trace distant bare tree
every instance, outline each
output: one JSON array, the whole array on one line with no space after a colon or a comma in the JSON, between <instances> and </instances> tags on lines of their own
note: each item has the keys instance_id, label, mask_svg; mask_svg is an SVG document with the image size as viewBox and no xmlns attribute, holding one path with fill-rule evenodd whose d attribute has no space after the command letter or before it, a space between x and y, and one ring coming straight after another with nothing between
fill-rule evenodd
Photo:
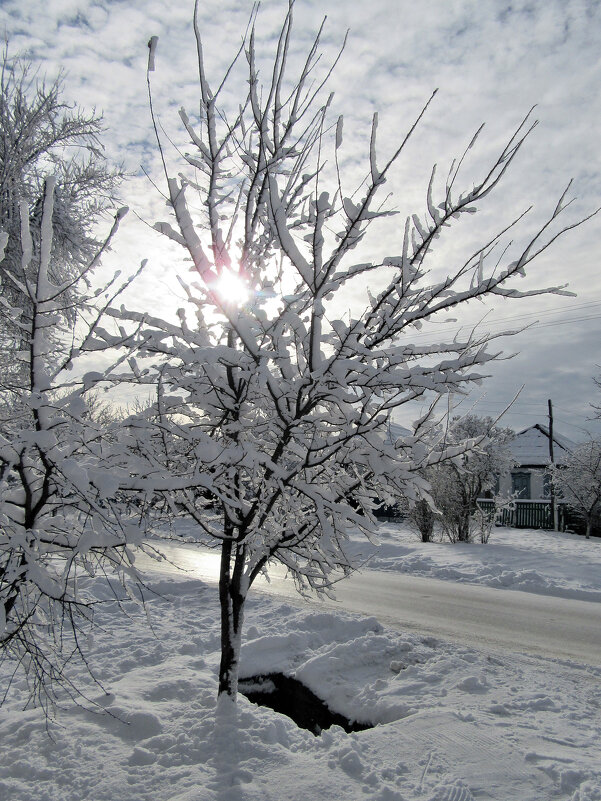
<instances>
[{"instance_id":1,"label":"distant bare tree","mask_svg":"<svg viewBox=\"0 0 601 801\"><path fill-rule=\"evenodd\" d=\"M594 412L593 419L601 419L601 403L591 403L591 407L593 408ZM593 378L594 383L599 390L601 390L601 375Z\"/></svg>"},{"instance_id":2,"label":"distant bare tree","mask_svg":"<svg viewBox=\"0 0 601 801\"><path fill-rule=\"evenodd\" d=\"M565 502L569 504L584 521L586 526L586 537L590 538L592 526L595 517L601 510L601 439L591 439L574 447L566 457L561 465L551 465L552 478L555 488Z\"/></svg>"}]
</instances>

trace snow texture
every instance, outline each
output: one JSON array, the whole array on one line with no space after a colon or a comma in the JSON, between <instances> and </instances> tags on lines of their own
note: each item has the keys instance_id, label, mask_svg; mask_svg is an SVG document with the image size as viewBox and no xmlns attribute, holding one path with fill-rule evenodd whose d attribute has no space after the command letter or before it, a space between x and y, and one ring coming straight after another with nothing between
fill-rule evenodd
<instances>
[{"instance_id":1,"label":"snow texture","mask_svg":"<svg viewBox=\"0 0 601 801\"><path fill-rule=\"evenodd\" d=\"M516 654L492 654L382 627L375 619L305 607L266 596L250 595L247 608L247 628L242 650L242 675L277 669L300 679L337 711L376 724L374 729L348 735L336 726L316 738L285 717L239 697L237 708L227 699L216 704L216 673L219 657L218 609L215 589L184 574L153 578L155 595L148 605L154 630L134 615L130 620L117 612L108 589L99 588L107 601L98 618L91 657L107 693L94 690L95 712L67 705L47 731L40 710L24 710L18 692L4 706L0 729L4 750L0 773L0 797L30 801L261 801L321 799L332 801L471 801L475 799L538 801L599 801L601 794L598 744L601 733L601 669ZM506 532L496 545L445 548L447 556L458 552L462 574L478 578L484 552L496 556L500 569L511 570L530 553L533 560L543 548L538 568L541 586L556 584L563 564L573 587L589 585L588 563L595 563L599 583L597 542L588 543L588 559L583 558L583 539L532 532ZM392 527L383 527L381 535L385 542Z\"/></svg>"},{"instance_id":2,"label":"snow texture","mask_svg":"<svg viewBox=\"0 0 601 801\"><path fill-rule=\"evenodd\" d=\"M581 536L572 533L498 527L494 529L489 543L485 545L441 542L420 543L417 535L402 524L389 523L379 527L379 545L372 545L357 537L353 540L352 549L356 557L366 561L366 565L371 569L404 572L413 575L581 600L601 601L601 541L594 539L588 542Z\"/></svg>"}]
</instances>

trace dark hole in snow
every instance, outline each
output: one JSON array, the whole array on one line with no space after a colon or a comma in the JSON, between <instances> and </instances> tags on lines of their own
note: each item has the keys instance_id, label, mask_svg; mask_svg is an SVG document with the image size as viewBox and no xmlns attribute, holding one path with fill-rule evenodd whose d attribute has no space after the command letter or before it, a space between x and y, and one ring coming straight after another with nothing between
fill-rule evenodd
<instances>
[{"instance_id":1,"label":"dark hole in snow","mask_svg":"<svg viewBox=\"0 0 601 801\"><path fill-rule=\"evenodd\" d=\"M272 673L239 679L239 689L251 702L268 707L291 718L297 725L310 731L316 736L333 725L341 726L347 733L365 730L373 727L372 724L352 721L341 714L333 711L317 696L298 680L279 673Z\"/></svg>"}]
</instances>

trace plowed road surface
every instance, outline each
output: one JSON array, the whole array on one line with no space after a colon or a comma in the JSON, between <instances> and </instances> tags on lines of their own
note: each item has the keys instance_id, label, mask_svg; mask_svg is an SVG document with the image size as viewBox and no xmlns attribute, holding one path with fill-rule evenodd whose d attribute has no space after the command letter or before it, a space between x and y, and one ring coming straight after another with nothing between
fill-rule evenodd
<instances>
[{"instance_id":1,"label":"plowed road surface","mask_svg":"<svg viewBox=\"0 0 601 801\"><path fill-rule=\"evenodd\" d=\"M374 616L384 624L396 629L409 629L455 642L487 649L498 649L576 661L601 667L601 603L567 599L509 590L504 590L389 572L365 569L336 585L336 601L319 599L316 603L322 608L341 609ZM154 575L200 578L210 582L217 582L219 561L216 552L189 545L160 543L160 549L173 564L140 557L137 562L149 578ZM251 591L264 591L289 598L299 605L303 601L295 591L293 582L277 571L270 571L271 581L258 580Z\"/></svg>"}]
</instances>

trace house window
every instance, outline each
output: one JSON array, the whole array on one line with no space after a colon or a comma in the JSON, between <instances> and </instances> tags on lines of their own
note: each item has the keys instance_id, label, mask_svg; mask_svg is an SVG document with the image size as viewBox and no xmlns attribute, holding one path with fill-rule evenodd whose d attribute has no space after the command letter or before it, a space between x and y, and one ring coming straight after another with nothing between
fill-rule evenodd
<instances>
[{"instance_id":1,"label":"house window","mask_svg":"<svg viewBox=\"0 0 601 801\"><path fill-rule=\"evenodd\" d=\"M517 499L531 499L531 478L530 473L522 472L516 472L511 474L512 484L512 494L514 494Z\"/></svg>"}]
</instances>

